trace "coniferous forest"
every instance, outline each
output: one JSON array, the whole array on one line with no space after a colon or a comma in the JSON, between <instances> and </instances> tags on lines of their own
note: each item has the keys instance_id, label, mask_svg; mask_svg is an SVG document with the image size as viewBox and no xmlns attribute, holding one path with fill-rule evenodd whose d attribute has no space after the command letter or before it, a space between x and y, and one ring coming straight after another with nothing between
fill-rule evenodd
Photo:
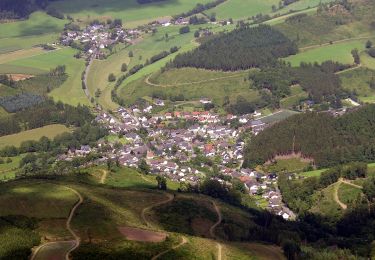
<instances>
[{"instance_id":1,"label":"coniferous forest","mask_svg":"<svg viewBox=\"0 0 375 260\"><path fill-rule=\"evenodd\" d=\"M275 155L285 154L289 154L293 152L301 152L303 156L311 157L315 162L318 167L327 167L349 162L354 161L370 162L375 160L375 134L374 130L375 124L375 105L369 105L348 113L341 117L337 118L328 113L319 113L313 112L296 115L274 125L265 130L253 138L246 148L246 156L245 165L252 166L272 160Z\"/></svg>"},{"instance_id":2,"label":"coniferous forest","mask_svg":"<svg viewBox=\"0 0 375 260\"><path fill-rule=\"evenodd\" d=\"M178 68L185 67L191 67L229 71L241 70L258 67L264 67L278 64L278 58L296 54L298 50L297 45L290 40L280 32L273 28L267 25L262 25L252 28L245 26L228 33L224 33L203 43L195 50L177 55L169 66Z\"/></svg>"}]
</instances>

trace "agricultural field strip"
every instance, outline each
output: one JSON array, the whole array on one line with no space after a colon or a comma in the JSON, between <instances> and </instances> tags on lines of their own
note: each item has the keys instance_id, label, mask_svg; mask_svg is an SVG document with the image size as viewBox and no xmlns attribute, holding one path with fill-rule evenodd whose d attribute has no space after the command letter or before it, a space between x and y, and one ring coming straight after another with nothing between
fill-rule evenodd
<instances>
[{"instance_id":1,"label":"agricultural field strip","mask_svg":"<svg viewBox=\"0 0 375 260\"><path fill-rule=\"evenodd\" d=\"M336 44L353 41L362 40L371 39L375 37L370 35L369 36L365 36L349 38L339 40L325 43L321 44L317 44L304 47L298 49L303 52L306 51L311 50L309 49L314 49L322 47Z\"/></svg>"},{"instance_id":2,"label":"agricultural field strip","mask_svg":"<svg viewBox=\"0 0 375 260\"><path fill-rule=\"evenodd\" d=\"M64 48L56 48L55 50L45 51L42 49L38 47L35 47L35 48L24 50L18 50L16 51L3 54L0 54L0 64L5 64L9 62L15 61L21 59L30 58L46 54L60 50Z\"/></svg>"}]
</instances>

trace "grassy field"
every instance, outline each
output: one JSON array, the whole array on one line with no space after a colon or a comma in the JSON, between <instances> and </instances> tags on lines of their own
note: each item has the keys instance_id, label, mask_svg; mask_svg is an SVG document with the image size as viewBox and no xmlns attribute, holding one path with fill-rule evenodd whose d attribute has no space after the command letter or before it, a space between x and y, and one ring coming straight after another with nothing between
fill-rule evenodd
<instances>
[{"instance_id":1,"label":"grassy field","mask_svg":"<svg viewBox=\"0 0 375 260\"><path fill-rule=\"evenodd\" d=\"M303 176L307 178L310 177L320 177L321 173L325 171L327 169L322 169L318 170L315 170L301 173L298 175Z\"/></svg>"},{"instance_id":2,"label":"grassy field","mask_svg":"<svg viewBox=\"0 0 375 260\"><path fill-rule=\"evenodd\" d=\"M375 58L373 58L366 53L368 52L363 51L360 55L361 64L365 67L367 67L367 68L375 70Z\"/></svg>"},{"instance_id":3,"label":"grassy field","mask_svg":"<svg viewBox=\"0 0 375 260\"><path fill-rule=\"evenodd\" d=\"M84 61L76 59L73 56L77 51L71 48L63 48L55 51L45 52L35 56L22 58L3 64L0 64L0 73L14 73L35 74L40 74L45 73L59 65L66 65L66 73L68 74L68 78L60 87L53 90L49 95L53 97L57 101L61 101L72 105L85 104L89 103L81 87L81 74L84 70L85 66Z\"/></svg>"},{"instance_id":4,"label":"grassy field","mask_svg":"<svg viewBox=\"0 0 375 260\"><path fill-rule=\"evenodd\" d=\"M352 41L336 43L331 45L327 45L303 51L295 55L290 56L284 59L285 61L289 62L294 66L299 66L301 62L309 62L311 63L316 62L321 63L327 60L331 60L339 62L346 64L353 64L353 58L351 54L351 50L356 49L360 51L364 50L365 46L366 40L356 40Z\"/></svg>"},{"instance_id":5,"label":"grassy field","mask_svg":"<svg viewBox=\"0 0 375 260\"><path fill-rule=\"evenodd\" d=\"M369 103L375 102L375 90L371 89L369 83L371 79L375 76L375 71L365 68L359 68L354 70L348 71L340 74L340 78L342 83L343 88L352 91L356 92L360 101L367 102L371 102Z\"/></svg>"},{"instance_id":6,"label":"grassy field","mask_svg":"<svg viewBox=\"0 0 375 260\"><path fill-rule=\"evenodd\" d=\"M284 172L282 171L291 172L301 172L310 164L307 162L305 162L298 158L292 158L290 159L281 159L277 160L275 164L265 165L264 167L267 172Z\"/></svg>"},{"instance_id":7,"label":"grassy field","mask_svg":"<svg viewBox=\"0 0 375 260\"><path fill-rule=\"evenodd\" d=\"M341 183L339 188L338 191L338 196L341 202L342 202L350 207L350 204L355 202L356 199L362 194L362 190L353 186L349 185L345 183Z\"/></svg>"},{"instance_id":8,"label":"grassy field","mask_svg":"<svg viewBox=\"0 0 375 260\"><path fill-rule=\"evenodd\" d=\"M281 108L291 108L295 105L299 105L301 100L303 100L307 98L308 96L307 92L306 92L298 85L296 85L291 87L291 92L290 96L287 97L280 100L280 104Z\"/></svg>"},{"instance_id":9,"label":"grassy field","mask_svg":"<svg viewBox=\"0 0 375 260\"><path fill-rule=\"evenodd\" d=\"M68 21L58 19L50 16L42 12L33 12L27 20L0 24L1 33L0 40L8 38L16 37L44 35L50 33L55 33L60 31L64 28L64 24Z\"/></svg>"},{"instance_id":10,"label":"grassy field","mask_svg":"<svg viewBox=\"0 0 375 260\"><path fill-rule=\"evenodd\" d=\"M20 91L18 91L16 89L0 84L0 97L11 96L16 94Z\"/></svg>"},{"instance_id":11,"label":"grassy field","mask_svg":"<svg viewBox=\"0 0 375 260\"><path fill-rule=\"evenodd\" d=\"M94 60L90 68L88 75L88 79L87 86L91 96L95 97L95 93L99 88L102 93L98 99L97 97L97 102L102 105L106 109L115 109L119 106L111 101L111 91L114 87L114 83L108 82L108 76L111 72L117 77L122 74L121 69L121 65L124 63L129 64L130 59L128 56L128 49L122 49L105 60Z\"/></svg>"},{"instance_id":12,"label":"grassy field","mask_svg":"<svg viewBox=\"0 0 375 260\"><path fill-rule=\"evenodd\" d=\"M19 166L19 164L24 155L20 155L15 157L1 158L5 161L4 162L3 164L0 164L0 180L7 180L14 179L15 177L15 173L17 170ZM7 159L11 159L11 162L9 163L8 164Z\"/></svg>"},{"instance_id":13,"label":"grassy field","mask_svg":"<svg viewBox=\"0 0 375 260\"><path fill-rule=\"evenodd\" d=\"M19 59L28 58L34 56L36 56L47 52L40 47L34 47L34 48L18 50L19 51L15 51L8 53L0 54L0 64L8 63Z\"/></svg>"},{"instance_id":14,"label":"grassy field","mask_svg":"<svg viewBox=\"0 0 375 260\"><path fill-rule=\"evenodd\" d=\"M331 185L324 189L320 191L315 192L313 196L313 202L314 200L313 206L310 211L313 213L317 213L327 217L338 218L342 215L343 211L341 207L336 202L334 199L334 193L335 185L336 185L340 184L338 183Z\"/></svg>"},{"instance_id":15,"label":"grassy field","mask_svg":"<svg viewBox=\"0 0 375 260\"><path fill-rule=\"evenodd\" d=\"M32 140L38 140L42 137L45 136L49 138L53 138L59 134L66 132L70 132L72 130L63 125L56 124L54 125L50 125L39 128L34 129L25 131L15 134L0 137L0 148L7 146L12 146L10 145L19 146L23 141Z\"/></svg>"},{"instance_id":16,"label":"grassy field","mask_svg":"<svg viewBox=\"0 0 375 260\"><path fill-rule=\"evenodd\" d=\"M37 182L28 182L25 181L21 182L13 182L2 185L0 200L1 209L0 214L1 216L12 215L23 215L40 219L49 218L65 218L68 216L71 206L76 202L77 198L75 194L68 189L62 186L49 183Z\"/></svg>"},{"instance_id":17,"label":"grassy field","mask_svg":"<svg viewBox=\"0 0 375 260\"><path fill-rule=\"evenodd\" d=\"M126 27L133 27L139 25L144 24L162 17L166 17L190 10L198 3L204 4L210 2L210 0L173 0L165 2L159 2L148 4L139 4L134 0L83 0L79 2L72 0L61 2L54 2L52 5L63 12L83 21L88 21L97 18L102 19L113 18L121 18Z\"/></svg>"},{"instance_id":18,"label":"grassy field","mask_svg":"<svg viewBox=\"0 0 375 260\"><path fill-rule=\"evenodd\" d=\"M282 109L282 110L279 111L269 115L259 118L258 119L267 124L270 123L274 123L285 119L296 114L298 114L298 112L294 112L296 111Z\"/></svg>"}]
</instances>

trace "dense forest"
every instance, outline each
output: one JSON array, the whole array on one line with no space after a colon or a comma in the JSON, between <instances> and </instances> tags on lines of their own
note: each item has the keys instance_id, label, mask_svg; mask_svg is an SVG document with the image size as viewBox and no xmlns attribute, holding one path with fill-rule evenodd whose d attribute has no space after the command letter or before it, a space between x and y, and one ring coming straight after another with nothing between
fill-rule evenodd
<instances>
[{"instance_id":1,"label":"dense forest","mask_svg":"<svg viewBox=\"0 0 375 260\"><path fill-rule=\"evenodd\" d=\"M167 1L165 0L138 0L136 1L140 4L145 4L157 2Z\"/></svg>"},{"instance_id":2,"label":"dense forest","mask_svg":"<svg viewBox=\"0 0 375 260\"><path fill-rule=\"evenodd\" d=\"M336 118L328 113L306 113L293 116L266 129L258 135L254 137L245 149L245 161L244 165L251 167L265 162L272 159L275 155L282 154L289 154L293 152L300 152L305 156L313 158L317 167L323 167L332 166L352 161L359 161L366 162L375 160L375 133L373 130L375 126L375 105L368 105L355 111L349 112L342 117Z\"/></svg>"},{"instance_id":3,"label":"dense forest","mask_svg":"<svg viewBox=\"0 0 375 260\"><path fill-rule=\"evenodd\" d=\"M46 125L59 123L71 126L79 127L87 123L91 122L94 118L88 107L80 106L74 107L60 102L56 103L52 100L46 100L45 102L25 110L20 111L13 114L8 117L0 118L0 136L16 133L22 131L41 127Z\"/></svg>"},{"instance_id":4,"label":"dense forest","mask_svg":"<svg viewBox=\"0 0 375 260\"><path fill-rule=\"evenodd\" d=\"M273 28L267 25L261 25L256 27L242 27L228 33L223 33L203 43L195 50L177 55L176 57L168 66L180 68L181 67L191 67L229 71L242 70L257 67L264 67L278 65L278 58L296 54L298 50L296 45L280 32Z\"/></svg>"},{"instance_id":5,"label":"dense forest","mask_svg":"<svg viewBox=\"0 0 375 260\"><path fill-rule=\"evenodd\" d=\"M32 107L41 103L44 101L44 98L41 96L29 93L24 93L22 94L18 94L13 96L1 97L0 98L0 106L2 106L7 112L12 113Z\"/></svg>"}]
</instances>

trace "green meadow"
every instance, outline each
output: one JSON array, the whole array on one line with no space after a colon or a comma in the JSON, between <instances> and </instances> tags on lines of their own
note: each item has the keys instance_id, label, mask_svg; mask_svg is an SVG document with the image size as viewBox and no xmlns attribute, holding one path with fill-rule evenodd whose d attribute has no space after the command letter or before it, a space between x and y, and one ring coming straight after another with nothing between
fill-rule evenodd
<instances>
[{"instance_id":1,"label":"green meadow","mask_svg":"<svg viewBox=\"0 0 375 260\"><path fill-rule=\"evenodd\" d=\"M27 58L21 58L4 64L0 64L0 73L15 73L34 74L33 72L37 72L36 74L42 74L48 72L59 65L65 65L68 78L60 87L53 90L49 95L53 97L57 101L61 101L65 103L73 105L84 104L88 104L89 102L82 89L81 80L81 73L84 71L85 67L84 61L80 59L76 59L72 56L78 51L68 47L52 51L47 52Z\"/></svg>"},{"instance_id":2,"label":"green meadow","mask_svg":"<svg viewBox=\"0 0 375 260\"><path fill-rule=\"evenodd\" d=\"M20 132L20 133L9 135L4 136L0 137L0 148L7 146L20 146L20 145L23 141L34 140L38 140L42 137L45 136L49 138L53 138L58 135L65 132L69 132L72 130L61 124L56 124L54 125L50 125L39 128L34 129Z\"/></svg>"},{"instance_id":3,"label":"green meadow","mask_svg":"<svg viewBox=\"0 0 375 260\"><path fill-rule=\"evenodd\" d=\"M375 90L370 87L369 83L371 79L375 76L375 71L365 68L357 68L359 69L351 70L340 74L339 73L343 88L352 91L356 92L360 101L365 102L373 103L375 100Z\"/></svg>"},{"instance_id":4,"label":"green meadow","mask_svg":"<svg viewBox=\"0 0 375 260\"><path fill-rule=\"evenodd\" d=\"M196 6L197 2L204 4L210 2L210 0L172 0L163 2L159 2L147 4L139 4L134 0L82 0L78 1L74 0L68 0L66 1L57 1L52 3L52 5L63 12L83 21L86 21L98 18L100 19L115 18L121 18L126 27L134 27L138 25L144 24L162 17L169 17L189 10Z\"/></svg>"},{"instance_id":5,"label":"green meadow","mask_svg":"<svg viewBox=\"0 0 375 260\"><path fill-rule=\"evenodd\" d=\"M346 64L353 64L353 58L351 52L353 49L357 49L360 51L364 50L365 46L366 40L356 40L352 41L345 42L332 44L314 48L303 51L295 55L290 56L284 59L286 62L290 62L293 67L299 66L301 62L313 63L316 62L321 63L327 60L331 60L339 62Z\"/></svg>"}]
</instances>

